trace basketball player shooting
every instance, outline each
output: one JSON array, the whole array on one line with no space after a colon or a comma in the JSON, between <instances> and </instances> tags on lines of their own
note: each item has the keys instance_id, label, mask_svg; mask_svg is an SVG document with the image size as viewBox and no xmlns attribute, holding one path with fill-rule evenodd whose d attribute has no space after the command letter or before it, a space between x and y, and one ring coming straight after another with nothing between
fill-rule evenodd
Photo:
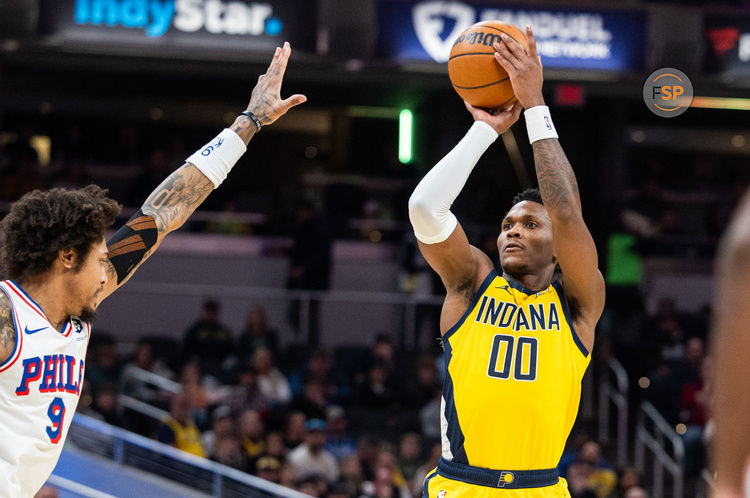
<instances>
[{"instance_id":1,"label":"basketball player shooting","mask_svg":"<svg viewBox=\"0 0 750 498\"><path fill-rule=\"evenodd\" d=\"M746 194L720 245L717 262L717 294L715 302L716 316L712 348L715 355L715 372L713 404L713 415L716 427L712 469L716 471L717 483L714 498L738 498L750 496L747 479L750 460L750 433L747 429L747 424L750 419L750 397L747 386L750 375L750 335L747 330L750 319L750 301L748 297L747 285L750 280L750 195Z\"/></svg>"},{"instance_id":2,"label":"basketball player shooting","mask_svg":"<svg viewBox=\"0 0 750 498\"><path fill-rule=\"evenodd\" d=\"M177 229L220 183L245 151L248 143L262 126L271 124L292 108L307 99L302 94L280 99L281 84L292 49L286 42L282 48L277 48L266 73L260 76L254 88L247 108L232 125L187 159L185 164L165 179L148 198L138 212L106 242L103 235L120 211L120 206L106 195L106 191L93 185L77 190L56 189L30 192L15 202L0 225L4 241L0 254L8 280L0 282L0 446L0 496L29 498L34 495L51 473L58 459L80 395L85 367L86 351L95 310L103 300L127 281L145 260L151 256L168 233Z\"/></svg>"},{"instance_id":3,"label":"basketball player shooting","mask_svg":"<svg viewBox=\"0 0 750 498\"><path fill-rule=\"evenodd\" d=\"M518 102L510 109L485 110L466 105L475 122L460 143L430 170L415 190L409 201L409 215L423 255L445 284L447 294L441 311L441 330L447 366L441 411L443 453L437 468L425 480L423 497L570 497L565 480L558 477L556 468L577 413L580 397L580 383L590 359L596 325L604 305L604 279L599 271L596 247L582 217L581 205L575 176L562 149L542 95L542 67L530 27L526 27L529 53L506 36L494 45L496 61L508 72ZM471 244L450 208L482 153L518 120L522 106L533 150L539 189L527 190L516 196L501 224L497 241L502 271L497 273L489 257Z\"/></svg>"}]
</instances>

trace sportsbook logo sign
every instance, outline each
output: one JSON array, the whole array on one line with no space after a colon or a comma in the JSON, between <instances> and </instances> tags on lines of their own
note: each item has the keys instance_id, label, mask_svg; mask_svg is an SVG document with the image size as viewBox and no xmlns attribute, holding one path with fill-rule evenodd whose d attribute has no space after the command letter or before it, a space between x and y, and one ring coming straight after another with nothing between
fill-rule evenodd
<instances>
[{"instance_id":1,"label":"sportsbook logo sign","mask_svg":"<svg viewBox=\"0 0 750 498\"><path fill-rule=\"evenodd\" d=\"M645 53L646 17L642 11L603 10L525 7L521 4L510 5L498 0L495 6L455 0L427 0L412 2L401 0L378 0L379 29L378 52L380 56L402 60L428 60L442 63L447 61L453 43L459 34L476 22L494 20L512 24L522 29L528 24L533 27L538 49L546 67L605 70L636 70L642 67Z\"/></svg>"},{"instance_id":2,"label":"sportsbook logo sign","mask_svg":"<svg viewBox=\"0 0 750 498\"><path fill-rule=\"evenodd\" d=\"M273 16L273 8L269 3L213 0L75 0L75 22L80 25L117 26L143 30L148 37L161 37L172 27L178 31L187 32L195 32L202 29L213 34L246 35L278 35L282 29L282 21Z\"/></svg>"}]
</instances>

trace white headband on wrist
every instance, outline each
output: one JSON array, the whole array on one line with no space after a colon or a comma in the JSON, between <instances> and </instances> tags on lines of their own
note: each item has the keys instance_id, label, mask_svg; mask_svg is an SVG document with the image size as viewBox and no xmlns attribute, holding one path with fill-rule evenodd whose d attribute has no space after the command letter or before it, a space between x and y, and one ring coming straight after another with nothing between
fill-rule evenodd
<instances>
[{"instance_id":1,"label":"white headband on wrist","mask_svg":"<svg viewBox=\"0 0 750 498\"><path fill-rule=\"evenodd\" d=\"M222 132L200 149L188 157L186 161L196 166L206 177L210 179L216 189L223 182L229 172L242 155L244 154L247 148L242 139L233 131L225 128Z\"/></svg>"},{"instance_id":2,"label":"white headband on wrist","mask_svg":"<svg viewBox=\"0 0 750 498\"><path fill-rule=\"evenodd\" d=\"M532 144L539 140L550 138L558 138L558 135L552 122L548 106L539 105L527 109L524 113L529 140Z\"/></svg>"}]
</instances>

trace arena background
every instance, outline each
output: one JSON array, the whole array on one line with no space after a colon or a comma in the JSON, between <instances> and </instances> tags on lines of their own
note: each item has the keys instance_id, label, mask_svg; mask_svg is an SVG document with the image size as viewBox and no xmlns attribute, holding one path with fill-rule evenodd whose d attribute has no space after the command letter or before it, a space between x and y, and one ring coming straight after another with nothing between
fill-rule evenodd
<instances>
[{"instance_id":1,"label":"arena background","mask_svg":"<svg viewBox=\"0 0 750 498\"><path fill-rule=\"evenodd\" d=\"M445 55L452 39L469 24L494 17L534 27L545 67L545 97L580 186L586 220L597 244L608 296L576 424L560 469L568 473L573 496L703 496L712 479L705 458L710 449L710 358L704 345L710 330L713 262L717 241L748 182L750 86L750 5L745 2L547 2L359 0L3 0L0 4L0 195L3 212L27 190L98 183L124 206L122 224L161 180L243 110L275 47L288 39L294 48L281 96L306 93L308 102L256 135L232 174L180 231L172 234L129 283L101 306L89 352L89 393L80 400L79 417L51 482L60 496L139 495L292 496L291 488L317 496L419 496L420 474L434 464L441 366L437 322L443 287L418 254L408 221L406 202L417 181L464 135L472 120L448 82ZM498 224L514 193L536 182L525 127L519 123L484 155L453 209L473 243L497 259ZM691 79L695 96L691 109L675 119L660 118L647 109L642 89L650 72L665 67L679 68ZM164 432L159 421L185 398L174 394L184 392L212 462L190 458L154 442ZM286 452L322 427L316 419L329 419L324 432L336 458L336 474L321 477L291 463ZM295 267L314 268L314 276L301 282L290 277ZM276 488L237 470L285 485Z\"/></svg>"}]
</instances>

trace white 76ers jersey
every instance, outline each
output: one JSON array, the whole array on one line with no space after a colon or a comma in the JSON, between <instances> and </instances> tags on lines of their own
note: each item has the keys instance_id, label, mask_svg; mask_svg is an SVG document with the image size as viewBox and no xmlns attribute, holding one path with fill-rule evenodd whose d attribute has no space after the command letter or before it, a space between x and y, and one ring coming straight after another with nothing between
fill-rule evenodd
<instances>
[{"instance_id":1,"label":"white 76ers jersey","mask_svg":"<svg viewBox=\"0 0 750 498\"><path fill-rule=\"evenodd\" d=\"M79 399L83 380L86 350L90 333L90 325L72 316L60 332L53 328L38 305L13 281L0 281L0 289L10 300L16 335L16 347L9 359L0 364L0 497L32 497L50 475L57 462Z\"/></svg>"}]
</instances>

